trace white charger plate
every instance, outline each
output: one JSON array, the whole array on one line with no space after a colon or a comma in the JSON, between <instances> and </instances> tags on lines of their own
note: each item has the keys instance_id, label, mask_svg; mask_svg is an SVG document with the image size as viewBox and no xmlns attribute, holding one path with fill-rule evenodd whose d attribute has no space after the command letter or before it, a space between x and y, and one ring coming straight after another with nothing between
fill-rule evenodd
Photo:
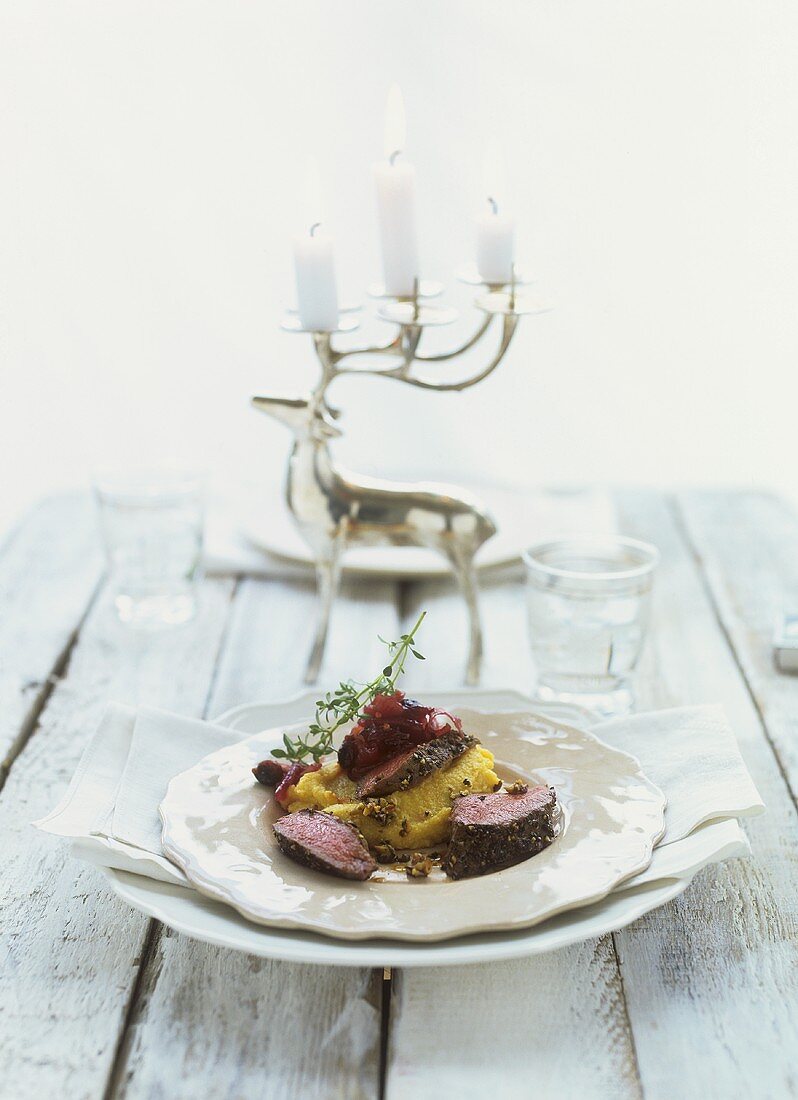
<instances>
[{"instance_id":1,"label":"white charger plate","mask_svg":"<svg viewBox=\"0 0 798 1100\"><path fill-rule=\"evenodd\" d=\"M539 925L513 932L485 932L448 941L423 944L376 939L352 942L296 930L284 930L253 924L223 903L212 900L191 889L105 866L101 868L115 894L139 911L194 939L252 955L285 961L329 966L398 967L430 967L487 963L546 953L618 930L683 893L698 871L710 864L745 854L750 851L744 834L736 819L706 824L669 848L678 849L679 873L615 891L597 903L561 914Z\"/></svg>"},{"instance_id":2,"label":"white charger plate","mask_svg":"<svg viewBox=\"0 0 798 1100\"><path fill-rule=\"evenodd\" d=\"M535 926L514 931L484 932L447 941L424 944L375 939L356 942L336 940L310 932L271 928L251 923L225 904L209 899L196 891L113 868L101 867L112 891L131 906L183 934L208 943L265 958L327 966L408 967L476 964L525 957L555 950L618 930L682 893L699 870L710 864L746 854L750 848L737 820L707 823L685 838L667 846L670 856L665 876L614 891L599 902L567 912ZM315 695L304 693L287 700L235 707L215 720L246 735L305 714ZM531 705L531 699L516 691L459 690L457 697L486 709ZM585 716L575 708L556 708L555 716L576 722ZM96 854L86 853L85 858L96 859Z\"/></svg>"},{"instance_id":3,"label":"white charger plate","mask_svg":"<svg viewBox=\"0 0 798 1100\"><path fill-rule=\"evenodd\" d=\"M366 883L353 883L308 869L282 854L270 827L279 815L272 796L252 781L251 767L281 742L283 723L211 754L189 770L173 778L160 808L163 822L163 849L201 893L228 903L249 920L283 928L300 928L343 939L386 938L426 942L488 930L511 929L533 925L565 910L593 902L647 866L664 826L665 797L643 774L637 759L605 744L589 732L525 709L476 709L457 693L428 693L428 701L456 709L465 725L495 756L498 775L554 785L564 824L553 844L532 859L492 874L453 882L442 875L414 881L377 871Z\"/></svg>"},{"instance_id":4,"label":"white charger plate","mask_svg":"<svg viewBox=\"0 0 798 1100\"><path fill-rule=\"evenodd\" d=\"M478 552L475 560L478 568L496 567L518 561L527 545L552 537L585 532L611 532L614 527L614 515L611 502L607 494L589 490L550 492L511 490L495 486L475 487L474 494L485 506L497 522L498 531ZM312 568L313 558L310 549L302 538L283 500L270 496L259 509L251 502L242 528L245 538L257 549ZM424 577L450 575L450 565L439 555L425 548L407 547L376 547L346 549L343 559L344 570L381 576L407 576ZM458 491L449 486L437 486L441 490Z\"/></svg>"}]
</instances>

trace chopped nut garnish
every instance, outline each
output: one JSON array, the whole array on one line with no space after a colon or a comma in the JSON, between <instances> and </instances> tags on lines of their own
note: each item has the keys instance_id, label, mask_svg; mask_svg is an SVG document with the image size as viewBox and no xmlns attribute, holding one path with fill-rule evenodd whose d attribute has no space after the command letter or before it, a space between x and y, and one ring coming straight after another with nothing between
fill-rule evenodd
<instances>
[{"instance_id":1,"label":"chopped nut garnish","mask_svg":"<svg viewBox=\"0 0 798 1100\"><path fill-rule=\"evenodd\" d=\"M395 862L397 858L397 854L393 846L386 842L375 845L372 850L375 858L379 863L388 863Z\"/></svg>"},{"instance_id":2,"label":"chopped nut garnish","mask_svg":"<svg viewBox=\"0 0 798 1100\"><path fill-rule=\"evenodd\" d=\"M500 778L494 786L493 786L492 790L494 793L499 791L502 787L503 786L503 782Z\"/></svg>"},{"instance_id":3,"label":"chopped nut garnish","mask_svg":"<svg viewBox=\"0 0 798 1100\"><path fill-rule=\"evenodd\" d=\"M462 784L467 787L468 787L472 786L470 778L464 777L462 781Z\"/></svg>"},{"instance_id":4,"label":"chopped nut garnish","mask_svg":"<svg viewBox=\"0 0 798 1100\"><path fill-rule=\"evenodd\" d=\"M521 781L517 781L505 788L508 794L519 795L527 793L529 789L528 784Z\"/></svg>"},{"instance_id":5,"label":"chopped nut garnish","mask_svg":"<svg viewBox=\"0 0 798 1100\"><path fill-rule=\"evenodd\" d=\"M364 800L362 807L362 812L365 817L373 817L376 822L381 825L386 825L395 819L396 803L386 798L374 798Z\"/></svg>"},{"instance_id":6,"label":"chopped nut garnish","mask_svg":"<svg viewBox=\"0 0 798 1100\"><path fill-rule=\"evenodd\" d=\"M406 836L409 830L408 820L407 817L403 818L400 826L399 833L402 836Z\"/></svg>"},{"instance_id":7,"label":"chopped nut garnish","mask_svg":"<svg viewBox=\"0 0 798 1100\"><path fill-rule=\"evenodd\" d=\"M406 874L410 877L427 877L433 869L433 862L431 858L419 852L414 852L410 858L409 866L405 868Z\"/></svg>"}]
</instances>

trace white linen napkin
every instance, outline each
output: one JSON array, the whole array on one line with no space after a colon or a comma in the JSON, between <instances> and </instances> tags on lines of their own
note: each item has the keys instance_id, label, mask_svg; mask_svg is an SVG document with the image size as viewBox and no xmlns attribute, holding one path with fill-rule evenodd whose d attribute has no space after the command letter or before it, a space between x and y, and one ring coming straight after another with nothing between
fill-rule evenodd
<instances>
[{"instance_id":1,"label":"white linen napkin","mask_svg":"<svg viewBox=\"0 0 798 1100\"><path fill-rule=\"evenodd\" d=\"M686 836L703 823L718 819L749 816L762 812L764 806L742 758L734 735L722 707L705 705L669 709L610 720L591 726L591 732L610 745L638 758L646 776L663 791L667 799L664 843L671 843Z\"/></svg>"},{"instance_id":2,"label":"white linen napkin","mask_svg":"<svg viewBox=\"0 0 798 1100\"><path fill-rule=\"evenodd\" d=\"M160 840L161 826L158 808L171 778L222 746L241 739L231 730L206 722L147 707L135 709L119 704L110 704L84 752L64 798L53 811L35 824L45 831L78 840L81 855L112 867L133 871L168 881L187 882L183 873L162 854Z\"/></svg>"},{"instance_id":3,"label":"white linen napkin","mask_svg":"<svg viewBox=\"0 0 798 1100\"><path fill-rule=\"evenodd\" d=\"M163 855L160 842L161 826L158 810L170 779L220 747L241 740L237 731L143 706L136 710L115 703L109 707L83 755L66 794L52 812L34 824L45 831L74 839L76 854L95 863L187 885L184 873ZM638 757L648 777L664 791L668 801L665 833L647 870L623 884L623 888L672 875L689 848L688 860L701 861L701 826L710 821L727 819L729 850L739 851L745 840L735 820L761 812L764 806L743 761L733 733L721 707L703 706L681 708L617 719L594 726L594 733L607 743Z\"/></svg>"}]
</instances>

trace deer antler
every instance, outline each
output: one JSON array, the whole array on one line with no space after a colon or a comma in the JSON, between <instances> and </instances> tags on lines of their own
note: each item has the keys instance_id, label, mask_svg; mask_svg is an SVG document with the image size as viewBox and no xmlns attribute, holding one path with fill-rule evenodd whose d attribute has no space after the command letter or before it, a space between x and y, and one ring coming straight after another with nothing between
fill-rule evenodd
<instances>
[{"instance_id":1,"label":"deer antler","mask_svg":"<svg viewBox=\"0 0 798 1100\"><path fill-rule=\"evenodd\" d=\"M338 375L366 375L392 379L422 388L444 391L459 391L474 385L486 378L500 363L507 351L517 327L519 314L507 313L503 316L502 333L497 351L486 365L470 376L454 381L441 381L429 376L421 376L414 373L414 365L420 363L440 363L454 359L477 345L488 332L497 313L489 313L476 330L465 342L453 350L433 355L419 354L417 350L422 334L422 327L409 322L401 325L396 337L386 344L348 350L334 349L328 334L317 334L316 339L316 351L325 367L328 385ZM385 366L353 366L343 365L356 358L371 357L376 355L386 356L399 361Z\"/></svg>"},{"instance_id":2,"label":"deer antler","mask_svg":"<svg viewBox=\"0 0 798 1100\"><path fill-rule=\"evenodd\" d=\"M433 355L417 355L416 360L424 362L440 362L455 358L467 351L478 343L482 337L487 331L493 319L493 315L487 314L472 336L458 347L447 352Z\"/></svg>"},{"instance_id":3,"label":"deer antler","mask_svg":"<svg viewBox=\"0 0 798 1100\"><path fill-rule=\"evenodd\" d=\"M506 315L503 319L502 337L497 352L487 365L475 374L452 382L439 381L410 374L412 364L401 371L389 376L421 388L442 391L462 391L480 382L494 371L505 355L517 327L518 317L514 315ZM462 352L459 351L432 357L417 356L413 362L437 362L452 358ZM461 350L466 350L476 344L491 324L492 316L482 326L477 336L472 338Z\"/></svg>"},{"instance_id":4,"label":"deer antler","mask_svg":"<svg viewBox=\"0 0 798 1100\"><path fill-rule=\"evenodd\" d=\"M356 374L387 378L428 390L447 391L462 391L482 381L494 371L506 354L523 313L544 311L546 307L534 306L516 297L515 273L506 289L493 286L489 295L478 304L487 313L473 334L456 348L440 353L425 355L418 351L425 326L431 322L420 305L417 280L412 298L400 299L401 310L397 317L384 317L399 326L395 337L386 343L361 348L345 349L333 348L330 333L314 333L316 351L323 368L322 391L339 375ZM486 365L474 373L453 381L440 380L428 375L418 375L413 368L418 364L435 364L450 361L476 347L484 338L498 316L502 319L500 341L497 349ZM377 356L388 357L388 364L381 366L350 366L352 360Z\"/></svg>"}]
</instances>

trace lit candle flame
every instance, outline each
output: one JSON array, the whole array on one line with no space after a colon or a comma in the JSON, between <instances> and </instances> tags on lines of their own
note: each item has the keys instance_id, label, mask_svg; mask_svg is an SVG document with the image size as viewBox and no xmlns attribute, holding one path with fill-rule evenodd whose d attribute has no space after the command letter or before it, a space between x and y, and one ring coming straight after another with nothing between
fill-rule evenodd
<instances>
[{"instance_id":1,"label":"lit candle flame","mask_svg":"<svg viewBox=\"0 0 798 1100\"><path fill-rule=\"evenodd\" d=\"M398 85L394 83L389 90L386 106L384 130L384 149L386 158L392 163L396 155L404 150L406 139L406 121L404 105L402 94Z\"/></svg>"},{"instance_id":2,"label":"lit candle flame","mask_svg":"<svg viewBox=\"0 0 798 1100\"><path fill-rule=\"evenodd\" d=\"M323 207L321 185L318 164L315 157L309 155L307 162L304 186L304 221L312 237L323 221Z\"/></svg>"},{"instance_id":3,"label":"lit candle flame","mask_svg":"<svg viewBox=\"0 0 798 1100\"><path fill-rule=\"evenodd\" d=\"M494 214L498 213L499 208L505 199L505 179L504 160L501 149L496 142L491 142L486 149L483 161L483 193Z\"/></svg>"}]
</instances>

